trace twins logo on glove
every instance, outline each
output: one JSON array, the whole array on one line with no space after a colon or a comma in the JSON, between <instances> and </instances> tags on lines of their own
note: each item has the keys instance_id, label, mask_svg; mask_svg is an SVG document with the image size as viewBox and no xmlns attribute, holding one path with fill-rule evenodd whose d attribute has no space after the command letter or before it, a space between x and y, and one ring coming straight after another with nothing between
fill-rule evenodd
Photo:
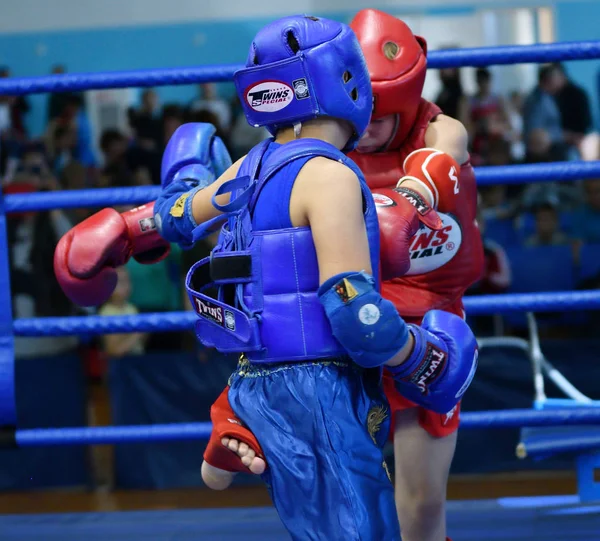
<instances>
[{"instance_id":1,"label":"twins logo on glove","mask_svg":"<svg viewBox=\"0 0 600 541\"><path fill-rule=\"evenodd\" d=\"M445 265L453 259L458 252L462 244L462 231L459 223L452 215L439 212L438 214L443 223L443 227L438 230L433 230L422 225L418 232L413 236L410 246L410 267L406 275L417 275L429 273Z\"/></svg>"},{"instance_id":2,"label":"twins logo on glove","mask_svg":"<svg viewBox=\"0 0 600 541\"><path fill-rule=\"evenodd\" d=\"M423 395L429 394L429 386L438 379L443 372L445 368L447 360L447 353L430 343L428 343L421 363L409 377L403 379L417 386Z\"/></svg>"}]
</instances>

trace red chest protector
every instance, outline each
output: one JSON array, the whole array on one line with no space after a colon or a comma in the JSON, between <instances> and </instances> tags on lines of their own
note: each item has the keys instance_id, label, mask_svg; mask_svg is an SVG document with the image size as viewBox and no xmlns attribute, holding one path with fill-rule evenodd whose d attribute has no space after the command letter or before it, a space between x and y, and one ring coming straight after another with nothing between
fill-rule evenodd
<instances>
[{"instance_id":1,"label":"red chest protector","mask_svg":"<svg viewBox=\"0 0 600 541\"><path fill-rule=\"evenodd\" d=\"M462 297L469 286L480 279L484 265L482 241L476 221L477 193L475 177L470 162L462 165L458 181L444 180L443 185L436 185L439 196L438 211L444 222L444 228L436 232L423 227L415 236L411 246L411 268L405 276L383 283L382 295L393 302L402 316L418 319L430 309L443 309L462 316ZM399 149L383 153L363 154L353 152L350 156L359 166L365 175L368 185L372 188L393 187L404 174L402 165L406 157L415 150L425 147L425 135L428 125L442 111L435 105L421 98L417 118L411 133Z\"/></svg>"}]
</instances>

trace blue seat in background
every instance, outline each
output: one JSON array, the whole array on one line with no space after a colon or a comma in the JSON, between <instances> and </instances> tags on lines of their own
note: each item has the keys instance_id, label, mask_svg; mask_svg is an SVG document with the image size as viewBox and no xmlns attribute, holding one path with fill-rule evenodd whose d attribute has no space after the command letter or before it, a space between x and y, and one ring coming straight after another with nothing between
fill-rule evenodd
<instances>
[{"instance_id":1,"label":"blue seat in background","mask_svg":"<svg viewBox=\"0 0 600 541\"><path fill-rule=\"evenodd\" d=\"M517 293L570 290L574 288L575 282L574 260L570 246L555 246L528 248L512 246L506 249L507 255L511 265L513 280L509 291Z\"/></svg>"},{"instance_id":2,"label":"blue seat in background","mask_svg":"<svg viewBox=\"0 0 600 541\"><path fill-rule=\"evenodd\" d=\"M485 220L485 238L492 240L504 247L510 246L518 244L519 240L512 220L508 219L498 219L490 218Z\"/></svg>"},{"instance_id":3,"label":"blue seat in background","mask_svg":"<svg viewBox=\"0 0 600 541\"><path fill-rule=\"evenodd\" d=\"M574 289L575 283L575 272L572 251L569 246L554 246L529 248L513 246L506 249L512 272L512 283L508 292L519 293L562 291ZM510 313L503 316L505 321L510 325L516 328L527 328L526 316L521 313ZM544 316L543 321L548 322L548 318Z\"/></svg>"},{"instance_id":4,"label":"blue seat in background","mask_svg":"<svg viewBox=\"0 0 600 541\"><path fill-rule=\"evenodd\" d=\"M587 244L582 246L580 254L580 263L578 271L578 279L583 280L597 276L600 272L600 244Z\"/></svg>"}]
</instances>

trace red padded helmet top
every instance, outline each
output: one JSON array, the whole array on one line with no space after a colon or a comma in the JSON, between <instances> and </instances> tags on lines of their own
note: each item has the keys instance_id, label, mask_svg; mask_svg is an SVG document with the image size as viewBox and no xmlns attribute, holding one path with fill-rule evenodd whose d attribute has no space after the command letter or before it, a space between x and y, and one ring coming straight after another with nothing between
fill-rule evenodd
<instances>
[{"instance_id":1,"label":"red padded helmet top","mask_svg":"<svg viewBox=\"0 0 600 541\"><path fill-rule=\"evenodd\" d=\"M358 12L350 24L350 26L357 36L367 62L373 90L373 118L378 118L392 114L398 114L399 118L397 130L388 148L398 147L406 139L412 128L416 118L425 79L427 63L426 59L427 45L425 39L414 35L406 23L395 17L375 9L366 9Z\"/></svg>"}]
</instances>

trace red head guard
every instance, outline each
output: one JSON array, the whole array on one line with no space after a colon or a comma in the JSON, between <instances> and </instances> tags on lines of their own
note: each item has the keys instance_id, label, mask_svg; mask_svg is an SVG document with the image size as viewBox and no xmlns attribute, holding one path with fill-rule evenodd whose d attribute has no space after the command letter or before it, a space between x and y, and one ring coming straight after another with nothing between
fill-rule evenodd
<instances>
[{"instance_id":1,"label":"red head guard","mask_svg":"<svg viewBox=\"0 0 600 541\"><path fill-rule=\"evenodd\" d=\"M372 85L374 102L372 119L398 113L399 119L397 129L387 149L398 148L410 133L417 115L426 73L426 59L427 45L425 39L414 35L406 24L395 17L374 9L366 9L358 12L350 24L358 39L366 59Z\"/></svg>"}]
</instances>

